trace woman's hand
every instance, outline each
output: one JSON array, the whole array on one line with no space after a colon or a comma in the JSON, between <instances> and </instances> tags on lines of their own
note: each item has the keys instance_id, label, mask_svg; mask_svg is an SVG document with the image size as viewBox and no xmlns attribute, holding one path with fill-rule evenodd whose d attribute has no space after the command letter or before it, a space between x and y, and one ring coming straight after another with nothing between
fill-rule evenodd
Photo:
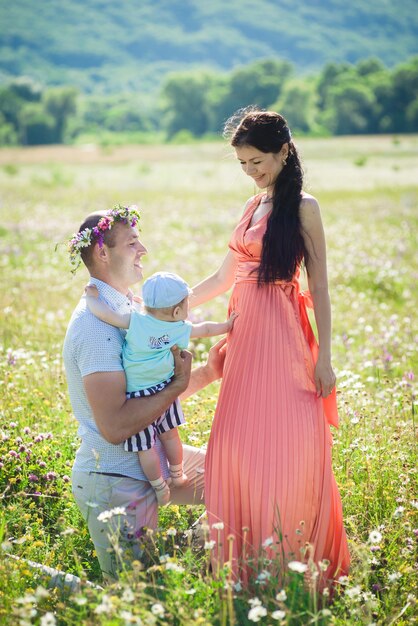
<instances>
[{"instance_id":1,"label":"woman's hand","mask_svg":"<svg viewBox=\"0 0 418 626\"><path fill-rule=\"evenodd\" d=\"M314 378L317 395L317 397L321 397L325 398L330 394L335 386L336 381L336 377L331 365L330 359L322 359L319 357L315 367Z\"/></svg>"},{"instance_id":2,"label":"woman's hand","mask_svg":"<svg viewBox=\"0 0 418 626\"><path fill-rule=\"evenodd\" d=\"M211 382L222 378L223 370L227 347L227 339L228 338L224 337L214 345L210 348L207 362L206 367L210 373Z\"/></svg>"}]
</instances>

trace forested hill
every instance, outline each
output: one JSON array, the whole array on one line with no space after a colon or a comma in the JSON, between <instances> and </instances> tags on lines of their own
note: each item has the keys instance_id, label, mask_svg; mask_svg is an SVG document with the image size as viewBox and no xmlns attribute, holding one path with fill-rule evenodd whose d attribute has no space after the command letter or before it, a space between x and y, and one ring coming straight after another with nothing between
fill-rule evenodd
<instances>
[{"instance_id":1,"label":"forested hill","mask_svg":"<svg viewBox=\"0 0 418 626\"><path fill-rule=\"evenodd\" d=\"M166 72L202 67L227 70L260 58L277 57L288 60L303 74L317 70L330 61L355 62L360 59L374 56L390 67L418 52L418 21L417 0L284 0L117 0L0 0L0 81L5 82L13 76L28 75L46 85L72 84L87 92L109 92L139 90L143 92L157 91Z\"/></svg>"}]
</instances>

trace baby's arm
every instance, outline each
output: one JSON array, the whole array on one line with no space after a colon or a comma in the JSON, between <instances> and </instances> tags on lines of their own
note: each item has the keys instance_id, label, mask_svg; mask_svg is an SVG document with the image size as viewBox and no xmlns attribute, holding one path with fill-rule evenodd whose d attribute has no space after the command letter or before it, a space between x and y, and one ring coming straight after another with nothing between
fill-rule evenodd
<instances>
[{"instance_id":1,"label":"baby's arm","mask_svg":"<svg viewBox=\"0 0 418 626\"><path fill-rule=\"evenodd\" d=\"M197 338L210 337L227 333L232 329L235 320L239 313L232 312L229 318L226 322L221 323L211 322L204 322L197 324L192 324L192 331L190 337L193 338Z\"/></svg>"},{"instance_id":2,"label":"baby's arm","mask_svg":"<svg viewBox=\"0 0 418 626\"><path fill-rule=\"evenodd\" d=\"M87 285L85 289L86 299L87 305L92 314L102 321L117 327L125 329L129 328L130 320L130 314L122 314L114 311L103 301L99 299L99 294L96 285Z\"/></svg>"}]
</instances>

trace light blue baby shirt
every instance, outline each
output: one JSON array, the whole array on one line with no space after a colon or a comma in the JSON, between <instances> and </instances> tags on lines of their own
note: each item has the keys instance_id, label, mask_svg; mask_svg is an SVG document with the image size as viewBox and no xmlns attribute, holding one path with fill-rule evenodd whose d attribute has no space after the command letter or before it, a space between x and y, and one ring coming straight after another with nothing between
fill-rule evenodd
<instances>
[{"instance_id":1,"label":"light blue baby shirt","mask_svg":"<svg viewBox=\"0 0 418 626\"><path fill-rule=\"evenodd\" d=\"M126 375L128 392L143 390L163 382L170 378L174 372L174 359L170 348L176 344L181 350L187 348L192 330L192 323L187 321L169 322L160 320L148 314L137 311L133 309L131 313L130 325L125 337L122 354L123 358L123 365Z\"/></svg>"}]
</instances>

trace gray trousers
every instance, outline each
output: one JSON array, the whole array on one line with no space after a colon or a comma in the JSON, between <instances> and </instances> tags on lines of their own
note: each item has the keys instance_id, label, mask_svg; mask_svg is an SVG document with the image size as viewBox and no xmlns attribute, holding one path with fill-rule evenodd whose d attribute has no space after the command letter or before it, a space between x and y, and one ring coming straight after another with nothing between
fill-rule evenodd
<instances>
[{"instance_id":1,"label":"gray trousers","mask_svg":"<svg viewBox=\"0 0 418 626\"><path fill-rule=\"evenodd\" d=\"M158 507L154 490L148 482L134 479L72 470L72 491L77 504L87 524L97 555L103 575L107 579L117 579L119 570L129 566L130 561L141 559L141 548L138 539L144 526L153 530L157 527ZM171 504L181 505L203 504L205 451L183 444L184 458L184 470L189 479L189 485L179 488L171 487Z\"/></svg>"}]
</instances>

